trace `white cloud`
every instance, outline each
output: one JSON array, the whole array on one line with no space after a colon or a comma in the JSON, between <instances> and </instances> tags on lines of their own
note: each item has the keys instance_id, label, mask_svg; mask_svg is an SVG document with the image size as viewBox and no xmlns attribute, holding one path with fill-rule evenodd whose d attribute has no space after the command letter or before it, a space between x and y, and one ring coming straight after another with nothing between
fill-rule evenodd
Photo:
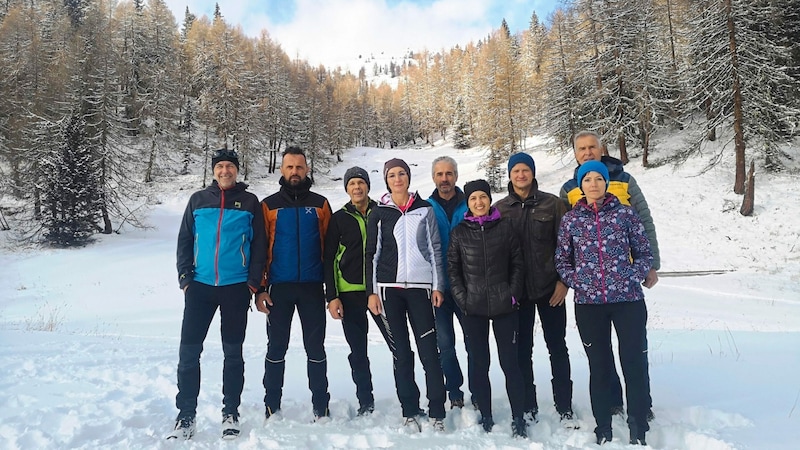
<instances>
[{"instance_id":1,"label":"white cloud","mask_svg":"<svg viewBox=\"0 0 800 450\"><path fill-rule=\"evenodd\" d=\"M266 26L269 32L291 57L298 56L314 64L321 63L332 68L358 59L358 55L369 55L400 56L410 49L417 50L427 49L435 51L478 39L491 30L491 24L486 20L489 1L469 0L442 0L423 6L404 1L390 8L384 1L366 0L298 0L294 21L290 24Z\"/></svg>"},{"instance_id":2,"label":"white cloud","mask_svg":"<svg viewBox=\"0 0 800 450\"><path fill-rule=\"evenodd\" d=\"M298 57L313 64L323 64L329 67L354 65L362 54L362 60L371 54L377 57L400 57L409 50L418 51L426 49L434 52L481 39L498 27L502 18L506 17L513 30L526 28L533 9L543 3L554 3L559 0L534 1L512 0L444 0L420 2L405 0L389 5L386 0L296 0L293 21L286 23L277 23L265 13L263 0L241 0L221 4L222 13L227 23L234 25L239 24L248 35L257 37L264 28L291 58ZM206 0L167 0L180 24L187 4L195 15L212 15L215 1Z\"/></svg>"}]
</instances>

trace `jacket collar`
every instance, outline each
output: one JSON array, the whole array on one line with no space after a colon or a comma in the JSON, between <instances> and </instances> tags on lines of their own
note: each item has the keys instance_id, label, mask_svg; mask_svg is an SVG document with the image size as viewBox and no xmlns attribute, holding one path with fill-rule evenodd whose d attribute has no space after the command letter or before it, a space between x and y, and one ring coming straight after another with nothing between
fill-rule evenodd
<instances>
[{"instance_id":1,"label":"jacket collar","mask_svg":"<svg viewBox=\"0 0 800 450\"><path fill-rule=\"evenodd\" d=\"M499 211L496 207L492 206L490 208L489 214L479 217L475 217L470 211L466 211L464 219L465 221L479 225L484 225L490 222L495 222L501 219L501 215Z\"/></svg>"},{"instance_id":2,"label":"jacket collar","mask_svg":"<svg viewBox=\"0 0 800 450\"><path fill-rule=\"evenodd\" d=\"M296 187L291 186L285 179L282 175L279 181L280 187L281 185L280 191L291 199L295 201L299 199L304 198L309 194L312 183L311 179L307 177Z\"/></svg>"},{"instance_id":3,"label":"jacket collar","mask_svg":"<svg viewBox=\"0 0 800 450\"><path fill-rule=\"evenodd\" d=\"M535 203L538 198L538 182L534 177L531 187L531 191L527 198L523 199L518 195L514 189L513 185L511 181L508 182L508 190L509 196L513 199L514 203L524 203L528 204Z\"/></svg>"}]
</instances>

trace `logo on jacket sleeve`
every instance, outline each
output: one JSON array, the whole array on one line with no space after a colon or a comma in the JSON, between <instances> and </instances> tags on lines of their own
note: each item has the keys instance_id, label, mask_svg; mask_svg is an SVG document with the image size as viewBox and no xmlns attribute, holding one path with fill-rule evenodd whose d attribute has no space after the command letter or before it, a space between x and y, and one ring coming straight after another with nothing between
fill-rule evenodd
<instances>
[{"instance_id":1,"label":"logo on jacket sleeve","mask_svg":"<svg viewBox=\"0 0 800 450\"><path fill-rule=\"evenodd\" d=\"M241 207L241 202L239 201L235 201L234 203L234 207L238 209L242 208Z\"/></svg>"}]
</instances>

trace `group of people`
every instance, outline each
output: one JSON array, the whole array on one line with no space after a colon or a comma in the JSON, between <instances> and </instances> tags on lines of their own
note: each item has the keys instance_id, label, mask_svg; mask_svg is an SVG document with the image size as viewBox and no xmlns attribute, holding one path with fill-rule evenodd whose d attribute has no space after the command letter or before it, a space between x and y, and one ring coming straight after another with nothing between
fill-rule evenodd
<instances>
[{"instance_id":1,"label":"group of people","mask_svg":"<svg viewBox=\"0 0 800 450\"><path fill-rule=\"evenodd\" d=\"M486 433L494 427L489 369L489 327L493 329L512 414L511 435L526 439L528 425L537 421L538 411L532 359L535 316L538 312L550 359L554 406L565 427L579 427L572 408L572 379L566 339L566 294L574 288L576 322L590 365L590 394L597 444L612 440L611 416L623 413L622 389L611 346L611 324L616 329L625 384L630 442L644 444L652 415L647 357L646 312L642 288L657 283L658 255L655 231L644 196L618 160L604 155L600 135L583 131L575 136L576 177L564 184L560 197L538 190L534 159L526 153L515 153L508 160L508 195L493 204L491 188L485 180L470 181L459 190L457 161L447 155L435 159L430 169L435 188L428 200L410 189L411 171L405 160L394 158L384 163L383 176L387 191L377 202L369 197L371 182L367 171L357 166L346 170L342 183L350 200L333 214L326 198L312 191L305 156L300 148L288 147L282 157L280 191L259 202L237 178L237 153L223 149L212 155L213 184L191 196L178 236L178 273L185 300L178 369L177 421L170 438L190 438L194 432L203 342L217 307L220 311L223 352L223 438L235 438L240 433L238 409L244 381L242 351L249 301L254 294L257 309L266 314L268 342L263 380L266 419L280 412L287 348L295 308L301 323L315 421L330 415L325 348L325 303L332 319L340 320L351 352L348 357L359 404L357 415L371 414L375 407L367 341L370 314L392 353L395 387L406 425L420 430L425 422L435 431L443 431L448 397L451 409L465 407L464 376L457 357L454 318L460 323L466 348L468 391ZM420 408L420 390L415 381L411 334L424 370L428 410Z\"/></svg>"}]
</instances>

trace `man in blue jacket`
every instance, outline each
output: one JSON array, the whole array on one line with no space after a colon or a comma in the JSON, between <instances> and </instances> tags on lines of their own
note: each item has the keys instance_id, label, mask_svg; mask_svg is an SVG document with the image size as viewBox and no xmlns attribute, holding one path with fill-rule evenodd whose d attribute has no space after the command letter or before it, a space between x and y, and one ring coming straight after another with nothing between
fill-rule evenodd
<instances>
[{"instance_id":1,"label":"man in blue jacket","mask_svg":"<svg viewBox=\"0 0 800 450\"><path fill-rule=\"evenodd\" d=\"M218 308L220 312L222 346L224 355L223 376L223 438L232 439L239 435L238 409L244 382L244 364L242 351L250 299L260 286L266 259L266 236L261 208L256 196L246 191L247 185L236 181L239 165L237 152L221 148L212 155L213 182L209 187L192 195L185 211L178 235L177 254L177 266L180 287L185 297L177 376L178 392L175 403L179 411L174 429L167 439L190 439L194 433L197 402L200 385L200 357L210 324Z\"/></svg>"},{"instance_id":2,"label":"man in blue jacket","mask_svg":"<svg viewBox=\"0 0 800 450\"><path fill-rule=\"evenodd\" d=\"M324 345L326 318L325 295L323 289L323 252L325 235L332 213L327 198L310 191L312 181L308 176L308 166L302 148L288 147L282 156L280 190L262 200L264 220L270 242L267 251L267 262L263 283L256 299L257 309L267 315L267 334L268 340L264 378L266 416L267 420L280 409L285 370L285 356L288 349L292 320L296 309L301 323L304 347L307 355L307 370L312 398L312 408L315 420L329 416L329 400L326 355Z\"/></svg>"},{"instance_id":3,"label":"man in blue jacket","mask_svg":"<svg viewBox=\"0 0 800 450\"><path fill-rule=\"evenodd\" d=\"M458 178L457 162L449 156L439 156L432 163L432 178L436 188L428 199L435 213L441 243L443 264L446 270L447 264L446 257L450 233L464 218L467 206L464 194L456 185ZM462 313L453 299L449 289L449 282L445 279L444 301L435 311L435 320L437 332L437 343L440 353L440 361L445 380L445 385L451 404L451 409L464 407L464 394L461 388L464 381L463 374L458 361L455 346L456 338L453 319L454 315L461 324L462 318Z\"/></svg>"}]
</instances>

